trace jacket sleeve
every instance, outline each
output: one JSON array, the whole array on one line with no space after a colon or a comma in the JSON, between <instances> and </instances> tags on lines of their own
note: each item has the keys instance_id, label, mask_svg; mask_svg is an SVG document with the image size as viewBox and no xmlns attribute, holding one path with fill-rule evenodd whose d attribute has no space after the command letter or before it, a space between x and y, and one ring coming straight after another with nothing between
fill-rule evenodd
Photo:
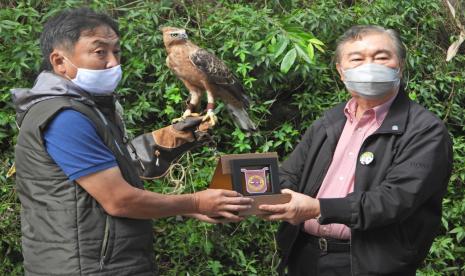
<instances>
[{"instance_id":1,"label":"jacket sleeve","mask_svg":"<svg viewBox=\"0 0 465 276\"><path fill-rule=\"evenodd\" d=\"M349 194L344 198L336 198L320 199L321 217L320 224L339 223L345 224L353 229L364 230L390 224L407 218L428 200L434 197L442 199L446 189L452 168L452 145L449 135L442 122L436 119L431 121L430 125L416 128L411 128L413 133L397 153L390 168L387 172L384 181L371 190L365 191L357 191Z\"/></svg>"},{"instance_id":2,"label":"jacket sleeve","mask_svg":"<svg viewBox=\"0 0 465 276\"><path fill-rule=\"evenodd\" d=\"M288 158L282 163L279 171L280 185L282 189L287 188L292 190L297 191L298 189L299 182L301 178L304 166L311 145L314 126L314 124L307 129L301 140L296 147L292 152Z\"/></svg>"}]
</instances>

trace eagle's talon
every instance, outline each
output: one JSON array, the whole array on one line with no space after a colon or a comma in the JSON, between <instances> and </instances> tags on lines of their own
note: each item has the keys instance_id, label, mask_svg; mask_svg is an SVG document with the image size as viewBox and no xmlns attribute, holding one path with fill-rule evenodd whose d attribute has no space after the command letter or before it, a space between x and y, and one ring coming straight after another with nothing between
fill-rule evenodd
<instances>
[{"instance_id":1,"label":"eagle's talon","mask_svg":"<svg viewBox=\"0 0 465 276\"><path fill-rule=\"evenodd\" d=\"M173 119L172 122L173 123L181 122L185 120L188 117L198 117L201 115L198 113L193 113L189 110L186 110L182 116L178 118Z\"/></svg>"},{"instance_id":2,"label":"eagle's talon","mask_svg":"<svg viewBox=\"0 0 465 276\"><path fill-rule=\"evenodd\" d=\"M208 121L212 127L216 125L218 121L218 119L214 112L212 111L207 111L206 115L203 117L202 122Z\"/></svg>"},{"instance_id":3,"label":"eagle's talon","mask_svg":"<svg viewBox=\"0 0 465 276\"><path fill-rule=\"evenodd\" d=\"M181 117L173 119L171 122L172 122L172 124L184 121L185 119L184 115L183 117L182 115Z\"/></svg>"}]
</instances>

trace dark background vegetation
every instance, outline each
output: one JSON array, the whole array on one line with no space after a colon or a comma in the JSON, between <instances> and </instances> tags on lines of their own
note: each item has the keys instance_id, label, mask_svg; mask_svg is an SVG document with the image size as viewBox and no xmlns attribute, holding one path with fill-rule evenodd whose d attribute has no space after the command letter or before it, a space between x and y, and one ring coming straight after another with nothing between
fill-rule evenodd
<instances>
[{"instance_id":1,"label":"dark background vegetation","mask_svg":"<svg viewBox=\"0 0 465 276\"><path fill-rule=\"evenodd\" d=\"M217 155L223 153L277 151L282 161L291 152L306 128L328 108L347 99L347 95L334 67L333 56L336 39L349 27L356 24L379 24L399 31L408 50L408 55L405 79L410 97L429 109L445 122L454 141L454 171L444 203L442 226L419 275L465 275L465 203L464 199L465 165L464 111L465 95L465 59L463 46L450 62L445 62L447 47L458 38L460 31L444 3L439 0L359 0L229 1L75 1L49 0L43 1L0 1L0 265L0 275L19 275L23 274L21 263L19 202L15 194L14 177L6 178L7 171L14 161L13 152L17 130L9 90L14 87L31 87L38 73L41 60L38 39L43 22L64 8L88 5L97 10L108 12L118 20L121 28L124 78L118 90L131 134L136 135L164 126L182 113L187 92L183 86L169 71L165 64L166 55L158 28L165 25L185 27L193 41L215 53L224 60L243 82L252 101L249 113L261 130L249 137L236 128L221 103L217 108L221 124L214 129L218 144L216 149L205 147L185 156L166 180L147 182L147 189L167 193L188 192L205 188L211 177ZM264 222L252 216L240 224L210 225L178 217L154 220L155 252L161 275L273 275L277 262L274 234L278 224ZM458 21L465 22L464 10L459 1L455 1Z\"/></svg>"}]
</instances>

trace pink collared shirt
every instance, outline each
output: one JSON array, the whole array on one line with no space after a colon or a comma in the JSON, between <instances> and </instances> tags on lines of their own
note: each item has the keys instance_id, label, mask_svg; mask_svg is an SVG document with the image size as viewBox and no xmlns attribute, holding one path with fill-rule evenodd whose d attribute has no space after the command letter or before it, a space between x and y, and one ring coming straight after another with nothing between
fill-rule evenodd
<instances>
[{"instance_id":1,"label":"pink collared shirt","mask_svg":"<svg viewBox=\"0 0 465 276\"><path fill-rule=\"evenodd\" d=\"M390 107L396 96L395 95L384 103L365 111L361 118L358 121L355 116L357 108L357 103L354 98L350 99L345 107L344 112L347 119L342 133L337 144L333 158L316 198L341 198L354 191L355 169L361 146L365 139L380 127L387 114ZM315 236L349 240L351 235L349 227L342 224L334 224L320 225L315 218L304 222L304 231Z\"/></svg>"}]
</instances>

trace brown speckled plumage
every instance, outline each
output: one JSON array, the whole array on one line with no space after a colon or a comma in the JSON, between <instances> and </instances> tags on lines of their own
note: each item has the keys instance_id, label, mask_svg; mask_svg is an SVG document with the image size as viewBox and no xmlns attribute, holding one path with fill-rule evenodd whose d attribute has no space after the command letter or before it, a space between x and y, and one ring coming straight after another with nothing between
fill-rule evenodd
<instances>
[{"instance_id":1,"label":"brown speckled plumage","mask_svg":"<svg viewBox=\"0 0 465 276\"><path fill-rule=\"evenodd\" d=\"M205 91L209 96L209 104L213 104L214 99L219 98L225 103L227 108L232 114L241 128L247 131L251 131L255 130L255 126L248 116L245 110L249 105L249 101L240 82L223 61L210 52L199 47L188 40L184 29L170 27L162 28L164 44L168 54L166 61L167 65L171 70L184 84L191 94L191 99L190 104L197 107L200 103L200 99Z\"/></svg>"}]
</instances>

